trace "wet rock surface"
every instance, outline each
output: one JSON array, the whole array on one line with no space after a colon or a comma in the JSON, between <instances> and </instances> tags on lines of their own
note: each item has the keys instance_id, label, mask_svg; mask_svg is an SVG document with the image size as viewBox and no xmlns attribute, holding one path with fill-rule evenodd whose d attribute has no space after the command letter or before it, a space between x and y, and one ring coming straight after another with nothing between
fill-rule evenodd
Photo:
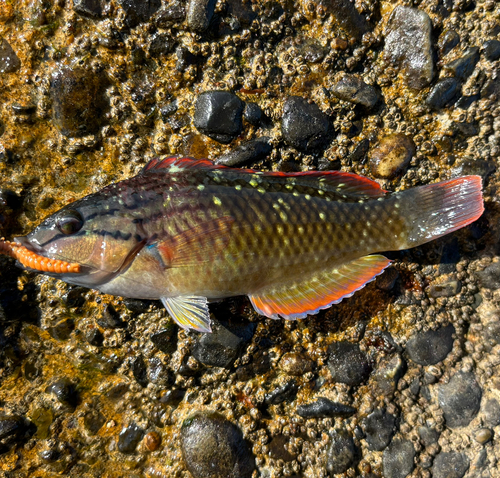
<instances>
[{"instance_id":1,"label":"wet rock surface","mask_svg":"<svg viewBox=\"0 0 500 478\"><path fill-rule=\"evenodd\" d=\"M297 414L305 418L316 418L337 416L346 417L353 415L356 411L354 407L334 402L321 396L317 401L299 406L297 409Z\"/></svg>"}]
</instances>

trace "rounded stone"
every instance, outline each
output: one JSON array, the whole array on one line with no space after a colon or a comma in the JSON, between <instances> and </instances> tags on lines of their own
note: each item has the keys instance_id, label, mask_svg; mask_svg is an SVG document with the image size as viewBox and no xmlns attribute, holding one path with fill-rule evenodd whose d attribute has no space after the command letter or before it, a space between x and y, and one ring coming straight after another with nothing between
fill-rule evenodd
<instances>
[{"instance_id":1,"label":"rounded stone","mask_svg":"<svg viewBox=\"0 0 500 478\"><path fill-rule=\"evenodd\" d=\"M451 428L455 428L467 426L476 415L479 410L482 395L482 391L475 378L474 374L470 372L457 372L450 380L448 384L441 385L438 390L438 402L444 414L447 426Z\"/></svg>"},{"instance_id":2,"label":"rounded stone","mask_svg":"<svg viewBox=\"0 0 500 478\"><path fill-rule=\"evenodd\" d=\"M133 454L135 451L137 446L143 437L144 435L144 430L140 427L133 423L127 427L122 430L119 435L118 443L117 447L120 452L126 454Z\"/></svg>"},{"instance_id":3,"label":"rounded stone","mask_svg":"<svg viewBox=\"0 0 500 478\"><path fill-rule=\"evenodd\" d=\"M393 134L382 138L377 145L369 153L369 157L372 174L378 178L392 179L405 173L413 156L415 155L415 146L412 139L403 134Z\"/></svg>"},{"instance_id":4,"label":"rounded stone","mask_svg":"<svg viewBox=\"0 0 500 478\"><path fill-rule=\"evenodd\" d=\"M340 73L335 77L335 82L331 89L332 94L341 99L355 104L359 104L369 109L373 108L380 101L380 94L374 87L367 84L360 78L354 75L344 73Z\"/></svg>"},{"instance_id":5,"label":"rounded stone","mask_svg":"<svg viewBox=\"0 0 500 478\"><path fill-rule=\"evenodd\" d=\"M187 23L190 29L196 32L201 33L207 30L209 26L215 10L216 0L189 0L187 8Z\"/></svg>"},{"instance_id":6,"label":"rounded stone","mask_svg":"<svg viewBox=\"0 0 500 478\"><path fill-rule=\"evenodd\" d=\"M146 447L149 451L156 451L159 447L161 444L161 437L158 432L153 431L148 433L147 433L144 438L144 443Z\"/></svg>"},{"instance_id":7,"label":"rounded stone","mask_svg":"<svg viewBox=\"0 0 500 478\"><path fill-rule=\"evenodd\" d=\"M443 69L450 73L451 75L464 81L472 74L478 61L479 61L480 56L478 47L472 47L467 50L461 57L451 62L444 65Z\"/></svg>"},{"instance_id":8,"label":"rounded stone","mask_svg":"<svg viewBox=\"0 0 500 478\"><path fill-rule=\"evenodd\" d=\"M58 401L62 404L67 405L73 408L76 406L78 400L78 396L75 385L70 379L66 378L62 378L57 380L46 388L46 392L54 395Z\"/></svg>"},{"instance_id":9,"label":"rounded stone","mask_svg":"<svg viewBox=\"0 0 500 478\"><path fill-rule=\"evenodd\" d=\"M483 48L484 54L487 60L491 61L495 61L499 59L500 59L500 40L498 40L492 39L487 41L483 44Z\"/></svg>"},{"instance_id":10,"label":"rounded stone","mask_svg":"<svg viewBox=\"0 0 500 478\"><path fill-rule=\"evenodd\" d=\"M333 132L333 128L327 115L323 113L315 103L311 103L305 98L295 96L291 96L286 101L284 105L282 123L282 132L284 140L292 146L303 152L309 152L323 149L328 145L332 138Z\"/></svg>"},{"instance_id":11,"label":"rounded stone","mask_svg":"<svg viewBox=\"0 0 500 478\"><path fill-rule=\"evenodd\" d=\"M161 0L150 0L146 1L140 0L118 0L118 2L126 13L125 21L129 27L133 27L141 23L149 21L149 20L161 6Z\"/></svg>"},{"instance_id":12,"label":"rounded stone","mask_svg":"<svg viewBox=\"0 0 500 478\"><path fill-rule=\"evenodd\" d=\"M366 435L366 439L369 449L377 451L381 451L385 449L390 442L395 432L396 421L396 417L388 412L384 409L377 409L369 415L363 420L363 429Z\"/></svg>"},{"instance_id":13,"label":"rounded stone","mask_svg":"<svg viewBox=\"0 0 500 478\"><path fill-rule=\"evenodd\" d=\"M409 357L412 361L424 366L436 364L445 359L451 351L453 347L453 334L456 332L454 327L451 323L450 325L434 330L419 333L408 340L406 347L406 351Z\"/></svg>"},{"instance_id":14,"label":"rounded stone","mask_svg":"<svg viewBox=\"0 0 500 478\"><path fill-rule=\"evenodd\" d=\"M318 418L339 416L342 417L347 417L353 415L357 410L353 407L332 401L324 397L319 397L316 401L297 407L297 414L304 418Z\"/></svg>"},{"instance_id":15,"label":"rounded stone","mask_svg":"<svg viewBox=\"0 0 500 478\"><path fill-rule=\"evenodd\" d=\"M395 440L384 450L382 462L384 475L385 478L404 478L410 474L414 468L415 450L411 441L407 440Z\"/></svg>"},{"instance_id":16,"label":"rounded stone","mask_svg":"<svg viewBox=\"0 0 500 478\"><path fill-rule=\"evenodd\" d=\"M272 149L269 137L264 136L240 144L239 146L220 156L214 163L232 167L237 167L259 161L266 158L271 153Z\"/></svg>"},{"instance_id":17,"label":"rounded stone","mask_svg":"<svg viewBox=\"0 0 500 478\"><path fill-rule=\"evenodd\" d=\"M371 369L366 356L360 349L359 345L345 341L343 342L335 342L330 345L328 350L329 354L329 358L327 364L333 379L336 382L344 383L348 385L355 386L363 382L367 378L370 373Z\"/></svg>"},{"instance_id":18,"label":"rounded stone","mask_svg":"<svg viewBox=\"0 0 500 478\"><path fill-rule=\"evenodd\" d=\"M459 80L455 78L444 78L436 83L432 88L426 99L426 104L430 107L437 110L446 106L454 100L458 95L461 89L461 84Z\"/></svg>"},{"instance_id":19,"label":"rounded stone","mask_svg":"<svg viewBox=\"0 0 500 478\"><path fill-rule=\"evenodd\" d=\"M181 446L183 458L187 468L194 478L250 478L255 468L255 461L243 437L241 430L235 425L227 420L220 414L213 412L199 412L183 422L181 430Z\"/></svg>"},{"instance_id":20,"label":"rounded stone","mask_svg":"<svg viewBox=\"0 0 500 478\"><path fill-rule=\"evenodd\" d=\"M432 478L462 478L465 474L469 467L469 460L465 454L456 452L441 452L435 458L432 469Z\"/></svg>"},{"instance_id":21,"label":"rounded stone","mask_svg":"<svg viewBox=\"0 0 500 478\"><path fill-rule=\"evenodd\" d=\"M21 66L21 62L9 43L4 39L0 37L0 73L12 73L18 70Z\"/></svg>"},{"instance_id":22,"label":"rounded stone","mask_svg":"<svg viewBox=\"0 0 500 478\"><path fill-rule=\"evenodd\" d=\"M493 432L491 429L487 428L481 428L475 432L474 437L477 442L483 445L490 441L491 440L493 436Z\"/></svg>"},{"instance_id":23,"label":"rounded stone","mask_svg":"<svg viewBox=\"0 0 500 478\"><path fill-rule=\"evenodd\" d=\"M229 143L239 135L243 129L242 118L244 103L235 95L231 93L223 91L210 91L202 93L198 96L195 104L194 123L195 127L202 133L219 142L225 144Z\"/></svg>"},{"instance_id":24,"label":"rounded stone","mask_svg":"<svg viewBox=\"0 0 500 478\"><path fill-rule=\"evenodd\" d=\"M263 114L262 110L258 104L254 103L246 103L243 114L244 119L254 126L258 126L263 118Z\"/></svg>"},{"instance_id":25,"label":"rounded stone","mask_svg":"<svg viewBox=\"0 0 500 478\"><path fill-rule=\"evenodd\" d=\"M331 435L331 440L327 450L327 463L326 468L329 473L334 474L345 473L354 463L356 452L356 448L352 437L346 430L335 430Z\"/></svg>"},{"instance_id":26,"label":"rounded stone","mask_svg":"<svg viewBox=\"0 0 500 478\"><path fill-rule=\"evenodd\" d=\"M284 354L280 361L279 365L281 369L289 375L298 376L304 375L306 373L312 371L314 362L300 353L289 352L289 353Z\"/></svg>"},{"instance_id":27,"label":"rounded stone","mask_svg":"<svg viewBox=\"0 0 500 478\"><path fill-rule=\"evenodd\" d=\"M6 439L13 440L17 438L21 437L26 428L25 423L22 417L15 415L0 415L0 440Z\"/></svg>"}]
</instances>

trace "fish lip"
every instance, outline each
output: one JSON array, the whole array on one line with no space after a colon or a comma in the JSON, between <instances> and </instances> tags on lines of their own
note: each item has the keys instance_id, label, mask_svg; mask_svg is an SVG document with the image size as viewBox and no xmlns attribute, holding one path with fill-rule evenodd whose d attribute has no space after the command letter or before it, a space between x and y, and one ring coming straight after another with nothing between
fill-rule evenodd
<instances>
[{"instance_id":1,"label":"fish lip","mask_svg":"<svg viewBox=\"0 0 500 478\"><path fill-rule=\"evenodd\" d=\"M19 236L14 238L14 241L18 244L24 247L30 251L43 256L48 257L43 254L45 252L41 246L32 243L28 238L28 236Z\"/></svg>"}]
</instances>

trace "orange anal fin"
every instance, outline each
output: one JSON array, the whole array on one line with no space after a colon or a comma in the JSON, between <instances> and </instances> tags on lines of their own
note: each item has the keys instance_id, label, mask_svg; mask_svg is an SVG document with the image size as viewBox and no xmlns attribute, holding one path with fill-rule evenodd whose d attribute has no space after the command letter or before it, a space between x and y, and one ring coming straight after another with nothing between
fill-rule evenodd
<instances>
[{"instance_id":1,"label":"orange anal fin","mask_svg":"<svg viewBox=\"0 0 500 478\"><path fill-rule=\"evenodd\" d=\"M228 244L230 237L231 227L234 222L232 217L227 216L204 222L175 236L153 244L148 246L149 248L156 247L165 266L168 267L179 267L197 264L212 261L222 253Z\"/></svg>"},{"instance_id":2,"label":"orange anal fin","mask_svg":"<svg viewBox=\"0 0 500 478\"><path fill-rule=\"evenodd\" d=\"M277 287L267 289L249 296L256 311L260 314L270 318L299 319L316 313L352 295L381 273L390 264L390 260L380 255L371 255L360 258L339 266L333 270L322 271L303 281L281 284Z\"/></svg>"}]
</instances>

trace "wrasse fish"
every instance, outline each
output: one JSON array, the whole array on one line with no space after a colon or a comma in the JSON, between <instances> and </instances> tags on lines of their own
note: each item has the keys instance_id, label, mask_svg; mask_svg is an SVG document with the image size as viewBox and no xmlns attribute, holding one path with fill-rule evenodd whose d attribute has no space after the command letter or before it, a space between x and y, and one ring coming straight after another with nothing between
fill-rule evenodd
<instances>
[{"instance_id":1,"label":"wrasse fish","mask_svg":"<svg viewBox=\"0 0 500 478\"><path fill-rule=\"evenodd\" d=\"M210 332L208 300L247 294L257 313L271 318L298 319L325 309L351 295L382 272L391 261L377 252L415 247L456 230L476 220L484 211L480 176L468 176L392 194L383 190L377 182L350 173L332 172L278 173L226 168L205 160L171 157L151 161L138 176L110 185L63 208L43 222L27 236L16 238L16 243L1 242L0 251L18 258L22 265L75 284L96 289L108 294L145 299L160 299L180 327Z\"/></svg>"}]
</instances>

